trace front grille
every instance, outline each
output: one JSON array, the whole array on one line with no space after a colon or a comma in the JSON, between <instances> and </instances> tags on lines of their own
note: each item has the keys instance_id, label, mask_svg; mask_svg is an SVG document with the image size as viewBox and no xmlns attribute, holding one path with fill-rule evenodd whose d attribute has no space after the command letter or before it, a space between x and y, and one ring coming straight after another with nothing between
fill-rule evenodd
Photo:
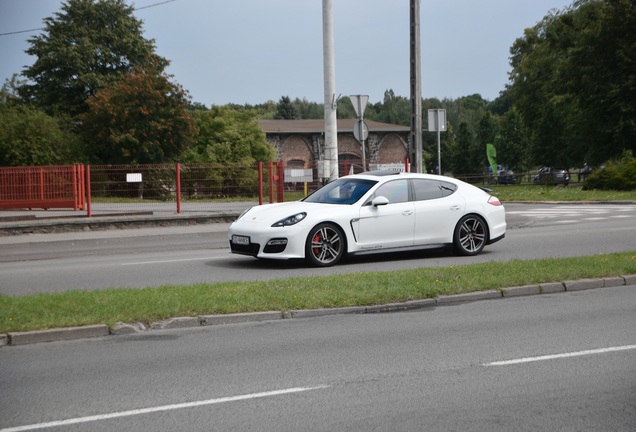
<instances>
[{"instance_id":1,"label":"front grille","mask_svg":"<svg viewBox=\"0 0 636 432\"><path fill-rule=\"evenodd\" d=\"M253 256L257 256L260 249L260 244L255 243L251 243L248 245L242 245L236 244L230 241L230 247L232 252L235 253L249 255Z\"/></svg>"}]
</instances>

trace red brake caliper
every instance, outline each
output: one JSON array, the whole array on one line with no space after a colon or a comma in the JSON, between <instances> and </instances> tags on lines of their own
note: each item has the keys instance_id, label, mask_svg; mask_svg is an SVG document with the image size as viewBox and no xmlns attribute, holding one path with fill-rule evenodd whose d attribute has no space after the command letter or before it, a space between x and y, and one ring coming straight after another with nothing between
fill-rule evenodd
<instances>
[{"instance_id":1,"label":"red brake caliper","mask_svg":"<svg viewBox=\"0 0 636 432\"><path fill-rule=\"evenodd\" d=\"M320 235L318 234L316 234L313 239L314 244L319 242L320 240ZM318 248L314 248L313 251L316 256L320 254L320 249Z\"/></svg>"}]
</instances>

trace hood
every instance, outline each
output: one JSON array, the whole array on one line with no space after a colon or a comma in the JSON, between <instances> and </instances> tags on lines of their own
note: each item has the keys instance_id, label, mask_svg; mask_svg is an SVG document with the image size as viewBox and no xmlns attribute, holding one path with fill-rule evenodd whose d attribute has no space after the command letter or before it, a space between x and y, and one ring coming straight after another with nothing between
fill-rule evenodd
<instances>
[{"instance_id":1,"label":"hood","mask_svg":"<svg viewBox=\"0 0 636 432\"><path fill-rule=\"evenodd\" d=\"M239 220L242 223L253 223L266 224L270 225L284 218L303 212L307 213L308 219L312 219L317 215L333 214L339 210L350 209L350 205L344 205L317 203L313 203L297 201L278 203L255 206L248 210Z\"/></svg>"}]
</instances>

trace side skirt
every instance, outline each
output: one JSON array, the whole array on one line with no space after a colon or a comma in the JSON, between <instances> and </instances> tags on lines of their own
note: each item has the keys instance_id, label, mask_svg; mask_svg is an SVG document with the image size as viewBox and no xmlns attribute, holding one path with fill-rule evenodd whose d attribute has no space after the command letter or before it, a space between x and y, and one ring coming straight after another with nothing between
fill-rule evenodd
<instances>
[{"instance_id":1,"label":"side skirt","mask_svg":"<svg viewBox=\"0 0 636 432\"><path fill-rule=\"evenodd\" d=\"M433 249L437 249L442 248L448 246L448 244L441 243L439 244L419 245L415 246L392 248L382 248L363 250L354 251L349 253L349 255L366 255L380 253L402 252L409 251L420 250Z\"/></svg>"}]
</instances>

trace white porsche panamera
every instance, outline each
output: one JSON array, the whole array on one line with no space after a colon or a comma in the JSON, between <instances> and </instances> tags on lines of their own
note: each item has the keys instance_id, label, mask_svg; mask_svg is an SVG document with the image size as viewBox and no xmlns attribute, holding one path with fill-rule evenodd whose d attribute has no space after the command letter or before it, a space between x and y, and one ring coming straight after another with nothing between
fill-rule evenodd
<instances>
[{"instance_id":1,"label":"white porsche panamera","mask_svg":"<svg viewBox=\"0 0 636 432\"><path fill-rule=\"evenodd\" d=\"M315 266L331 266L339 262L345 255L436 248L451 245L458 255L477 255L487 245L504 238L506 229L505 210L500 201L485 190L453 178L435 175L397 172L369 172L342 177L324 186L300 201L261 205L247 209L229 228L229 240L231 252L267 259L288 259L303 258Z\"/></svg>"}]
</instances>

